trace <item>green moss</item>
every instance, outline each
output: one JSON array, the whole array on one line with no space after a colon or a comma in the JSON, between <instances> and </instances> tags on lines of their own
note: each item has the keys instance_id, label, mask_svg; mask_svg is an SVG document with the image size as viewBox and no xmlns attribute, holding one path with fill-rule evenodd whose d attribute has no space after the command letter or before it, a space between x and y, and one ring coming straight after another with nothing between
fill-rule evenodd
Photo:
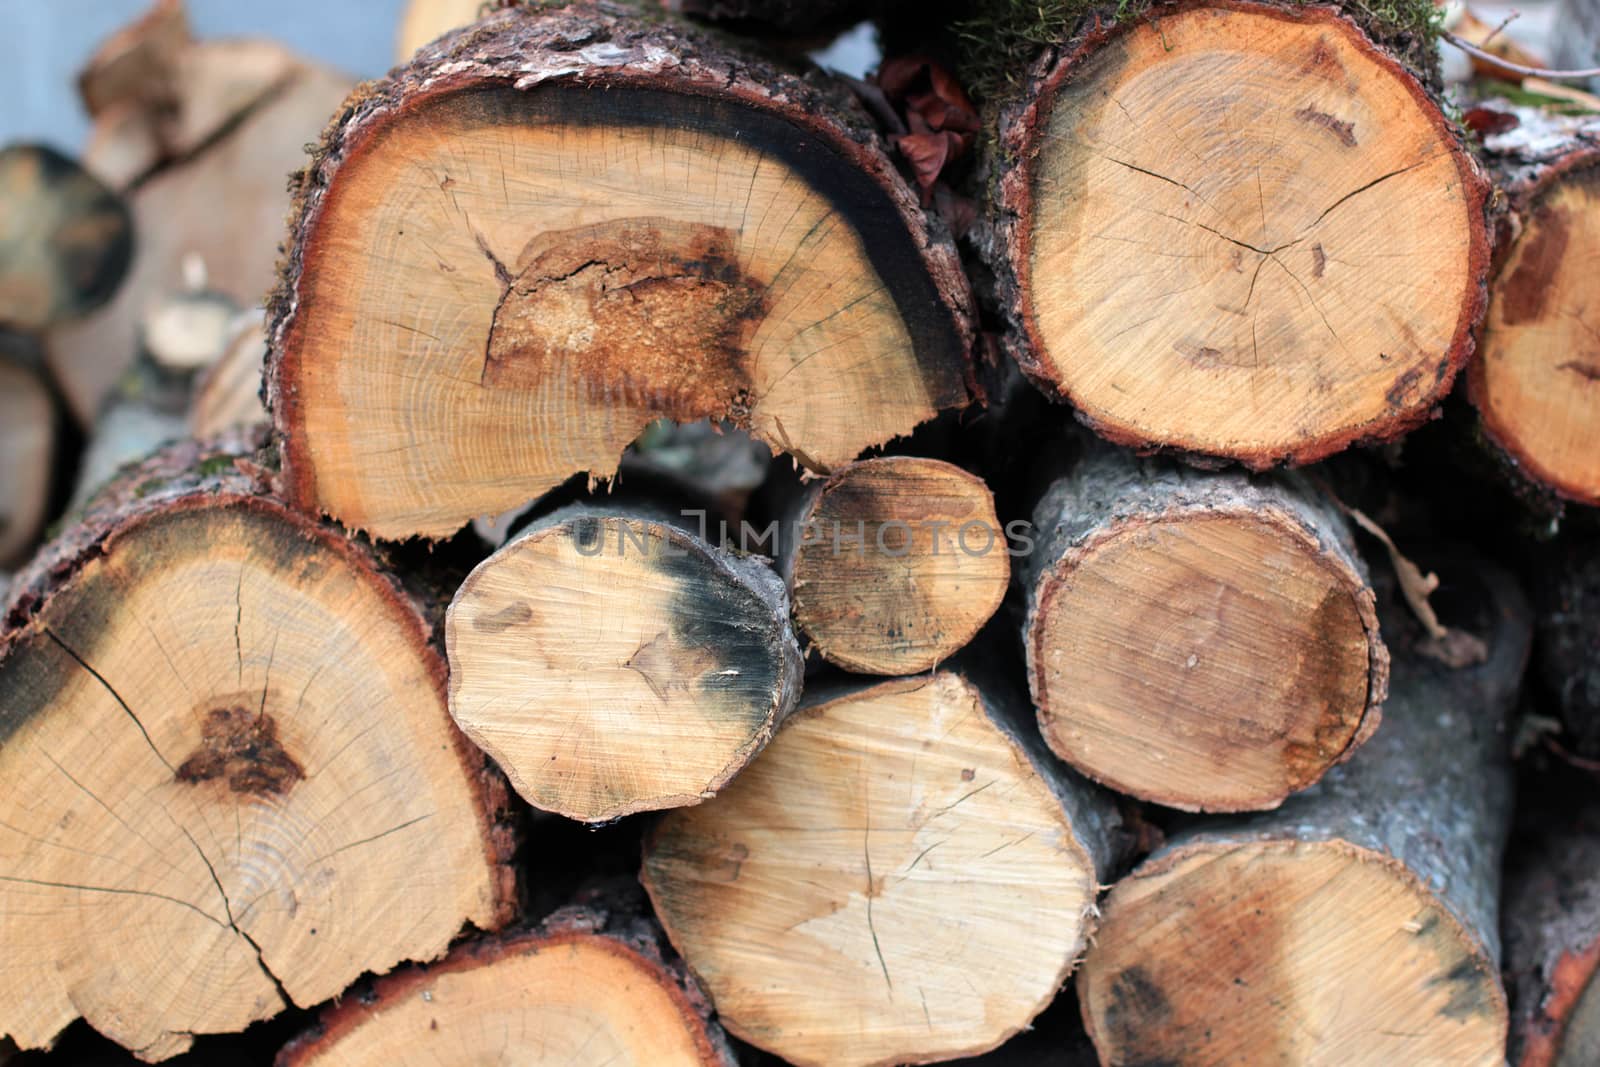
<instances>
[{"instance_id":1,"label":"green moss","mask_svg":"<svg viewBox=\"0 0 1600 1067\"><path fill-rule=\"evenodd\" d=\"M223 453L210 456L202 460L197 467L198 474L203 477L208 477L226 472L232 469L236 457L231 454Z\"/></svg>"},{"instance_id":2,"label":"green moss","mask_svg":"<svg viewBox=\"0 0 1600 1067\"><path fill-rule=\"evenodd\" d=\"M992 101L1009 95L1021 86L1031 65L1045 47L1071 44L1091 28L1134 21L1161 9L1153 0L980 0L975 14L956 23L959 75L975 99ZM1339 5L1376 40L1387 45L1431 83L1437 63L1433 47L1441 32L1443 12L1432 0L1345 0ZM1287 0L1295 6L1308 0Z\"/></svg>"}]
</instances>

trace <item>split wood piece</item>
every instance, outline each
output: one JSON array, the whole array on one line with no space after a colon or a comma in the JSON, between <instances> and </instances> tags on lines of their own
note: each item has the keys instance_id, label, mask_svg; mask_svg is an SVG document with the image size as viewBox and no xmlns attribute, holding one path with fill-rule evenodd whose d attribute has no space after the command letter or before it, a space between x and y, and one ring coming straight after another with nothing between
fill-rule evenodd
<instances>
[{"instance_id":1,"label":"split wood piece","mask_svg":"<svg viewBox=\"0 0 1600 1067\"><path fill-rule=\"evenodd\" d=\"M435 965L409 968L376 982L369 995L346 1000L325 1012L320 1028L290 1044L277 1058L277 1067L446 1067L474 1063L514 1063L528 1067L599 1063L621 1067L733 1067L737 1063L718 1026L708 1020L709 1006L686 974L661 959L655 927L642 920L618 930L614 921L581 907L559 911L539 929L466 943Z\"/></svg>"},{"instance_id":2,"label":"split wood piece","mask_svg":"<svg viewBox=\"0 0 1600 1067\"><path fill-rule=\"evenodd\" d=\"M77 163L47 146L12 145L0 150L0 324L17 329L34 331L89 312L109 300L125 277L134 248L134 231L128 205Z\"/></svg>"},{"instance_id":3,"label":"split wood piece","mask_svg":"<svg viewBox=\"0 0 1600 1067\"><path fill-rule=\"evenodd\" d=\"M397 64L408 63L420 49L451 31L475 23L485 7L485 0L409 0L403 12L397 30L394 59Z\"/></svg>"},{"instance_id":4,"label":"split wood piece","mask_svg":"<svg viewBox=\"0 0 1600 1067\"><path fill-rule=\"evenodd\" d=\"M807 490L781 532L783 571L793 593L795 619L810 643L825 659L848 670L881 675L908 675L930 670L967 645L998 608L1011 578L1008 548L988 486L979 478L951 464L931 459L895 456L849 464Z\"/></svg>"},{"instance_id":5,"label":"split wood piece","mask_svg":"<svg viewBox=\"0 0 1600 1067\"><path fill-rule=\"evenodd\" d=\"M1412 653L1398 664L1383 728L1347 763L1273 813L1200 823L1179 834L1113 889L1105 903L1103 925L1078 981L1084 1017L1104 1064L1181 1063L1202 1066L1240 1063L1500 1065L1504 1060L1508 1013L1498 970L1498 898L1501 857L1512 802L1504 718L1514 702L1529 643L1528 609L1509 577L1475 561L1450 569L1473 618L1446 618L1487 639L1489 660L1457 671ZM1392 634L1407 628L1394 616L1384 617Z\"/></svg>"},{"instance_id":6,"label":"split wood piece","mask_svg":"<svg viewBox=\"0 0 1600 1067\"><path fill-rule=\"evenodd\" d=\"M1517 108L1518 128L1487 139L1509 190L1512 210L1498 273L1493 281L1481 352L1469 366L1469 395L1480 413L1485 434L1508 455L1522 475L1565 498L1590 505L1600 504L1600 300L1594 299L1600 259L1600 120L1578 121L1542 118L1535 110Z\"/></svg>"},{"instance_id":7,"label":"split wood piece","mask_svg":"<svg viewBox=\"0 0 1600 1067\"><path fill-rule=\"evenodd\" d=\"M1379 635L1374 596L1345 518L1331 502L1298 480L1253 480L1236 473L1204 473L1158 462L1142 462L1109 448L1093 453L1047 491L1033 515L1037 543L1027 562L1025 642L1030 687L1044 737L1055 752L1083 772L1123 793L1185 810L1234 811L1271 809L1345 758L1377 727L1388 680L1388 652Z\"/></svg>"},{"instance_id":8,"label":"split wood piece","mask_svg":"<svg viewBox=\"0 0 1600 1067\"><path fill-rule=\"evenodd\" d=\"M445 621L452 715L465 734L499 763L520 795L537 808L595 824L640 811L696 804L720 791L762 749L798 699L804 668L788 618L789 603L779 577L761 561L739 557L653 515L577 505L536 522L476 568L456 593Z\"/></svg>"},{"instance_id":9,"label":"split wood piece","mask_svg":"<svg viewBox=\"0 0 1600 1067\"><path fill-rule=\"evenodd\" d=\"M50 332L50 367L76 417L86 426L92 423L107 395L135 357L139 325L152 304L166 297L187 256L198 256L206 266L208 286L245 306L256 305L272 283L285 215L290 203L283 177L304 162L304 145L314 139L349 91L350 79L318 67L302 64L296 76L190 158L163 168L128 194L141 242L131 273L113 301L96 314ZM197 210L196 205L228 205L226 210Z\"/></svg>"},{"instance_id":10,"label":"split wood piece","mask_svg":"<svg viewBox=\"0 0 1600 1067\"><path fill-rule=\"evenodd\" d=\"M1036 385L1076 405L1082 418L1112 441L1232 458L1254 468L1315 460L1359 441L1386 440L1426 419L1472 350L1472 331L1481 316L1488 254L1484 179L1441 110L1406 69L1333 8L1218 1L1163 9L1096 33L1049 65L1002 121L1004 150L1021 162L999 180L998 226L988 237L1001 305L1012 309L1016 357Z\"/></svg>"},{"instance_id":11,"label":"split wood piece","mask_svg":"<svg viewBox=\"0 0 1600 1067\"><path fill-rule=\"evenodd\" d=\"M624 449L653 420L727 419L816 468L834 467L966 399L969 295L952 241L923 214L849 93L788 74L685 30L581 7L505 10L421 52L412 64L353 97L305 172L282 283L270 306L269 405L285 445L285 480L297 503L383 538L448 535L478 515L503 512L583 471L609 477Z\"/></svg>"},{"instance_id":12,"label":"split wood piece","mask_svg":"<svg viewBox=\"0 0 1600 1067\"><path fill-rule=\"evenodd\" d=\"M42 372L42 357L35 342L30 337L0 332L0 570L18 566L30 555L49 516L56 464L60 461L58 435L62 425L56 398Z\"/></svg>"},{"instance_id":13,"label":"split wood piece","mask_svg":"<svg viewBox=\"0 0 1600 1067\"><path fill-rule=\"evenodd\" d=\"M77 82L82 103L92 118L131 101L149 112L171 109L177 98L171 74L180 55L194 43L182 0L155 0L149 10L104 41L79 74Z\"/></svg>"},{"instance_id":14,"label":"split wood piece","mask_svg":"<svg viewBox=\"0 0 1600 1067\"><path fill-rule=\"evenodd\" d=\"M264 322L260 310L243 312L229 325L229 337L216 361L201 375L195 386L190 415L190 427L194 437L205 438L225 431L265 424L269 418L261 398L261 375L266 353Z\"/></svg>"},{"instance_id":15,"label":"split wood piece","mask_svg":"<svg viewBox=\"0 0 1600 1067\"><path fill-rule=\"evenodd\" d=\"M668 814L646 842L642 879L672 942L712 997L727 1030L796 1064L847 1065L921 1063L988 1050L1022 1029L1053 999L1088 942L1099 882L1111 876L1116 818L1104 794L1060 766L1042 746L1021 708L1004 707L959 674L944 672L809 697L761 757L717 798L699 807Z\"/></svg>"},{"instance_id":16,"label":"split wood piece","mask_svg":"<svg viewBox=\"0 0 1600 1067\"><path fill-rule=\"evenodd\" d=\"M1600 960L1600 811L1591 803L1551 817L1508 871L1503 923L1506 940L1506 970L1512 994L1510 1062L1518 1067L1579 1067L1600 1062L1600 984L1594 981Z\"/></svg>"},{"instance_id":17,"label":"split wood piece","mask_svg":"<svg viewBox=\"0 0 1600 1067\"><path fill-rule=\"evenodd\" d=\"M197 1034L237 1031L294 1003L303 1007L337 995L361 973L440 955L465 924L493 930L508 918L513 896L510 831L500 823L505 787L448 722L444 660L429 643L430 620L364 548L266 495L247 459L190 444L154 457L114 484L13 582L0 654L0 939L7 949L0 996L0 1032L26 1048L44 1047L77 1016L150 1062L182 1052Z\"/></svg>"}]
</instances>

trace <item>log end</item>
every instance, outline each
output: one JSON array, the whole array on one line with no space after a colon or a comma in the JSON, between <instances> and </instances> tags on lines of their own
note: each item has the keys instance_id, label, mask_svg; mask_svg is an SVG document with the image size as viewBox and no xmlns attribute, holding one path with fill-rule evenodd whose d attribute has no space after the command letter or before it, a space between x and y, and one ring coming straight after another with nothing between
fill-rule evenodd
<instances>
[{"instance_id":1,"label":"log end","mask_svg":"<svg viewBox=\"0 0 1600 1067\"><path fill-rule=\"evenodd\" d=\"M1380 636L1372 591L1344 558L1327 550L1300 521L1274 508L1256 510L1180 509L1112 524L1063 556L1034 583L1027 635L1030 684L1044 737L1057 754L1096 780L1140 798L1187 810L1234 811L1268 809L1317 780L1370 733L1387 688L1388 655Z\"/></svg>"},{"instance_id":2,"label":"log end","mask_svg":"<svg viewBox=\"0 0 1600 1067\"><path fill-rule=\"evenodd\" d=\"M896 680L826 698L796 713L760 758L712 802L668 814L647 841L642 878L670 939L711 995L723 1024L732 1032L797 1064L865 1065L932 1061L990 1050L1028 1024L1054 997L1087 942L1097 887L1096 865L1052 788L991 714L978 690L957 674L939 673L927 678ZM774 997L774 984L805 995Z\"/></svg>"},{"instance_id":3,"label":"log end","mask_svg":"<svg viewBox=\"0 0 1600 1067\"><path fill-rule=\"evenodd\" d=\"M452 712L457 724L503 768L519 793L537 808L598 824L637 812L698 803L717 792L763 748L798 696L802 666L780 581L760 564L740 561L666 522L590 513L544 525L507 545L473 571L454 598L445 623Z\"/></svg>"},{"instance_id":4,"label":"log end","mask_svg":"<svg viewBox=\"0 0 1600 1067\"><path fill-rule=\"evenodd\" d=\"M1026 344L1021 366L1046 391L1071 401L1094 429L1118 443L1234 459L1254 468L1316 460L1358 442L1387 439L1426 420L1472 351L1487 271L1486 181L1440 110L1413 76L1333 8L1222 1L1184 5L1095 34L1043 76L1007 137L1022 166L1003 183L1002 206L1017 219L1007 252L1019 289Z\"/></svg>"},{"instance_id":5,"label":"log end","mask_svg":"<svg viewBox=\"0 0 1600 1067\"><path fill-rule=\"evenodd\" d=\"M1507 1026L1505 998L1494 962L1476 938L1399 862L1340 842L1311 843L1280 839L1213 843L1181 848L1140 868L1114 888L1105 904L1103 928L1078 978L1083 1016L1104 1062L1215 1065L1240 1062L1310 1062L1334 1049L1339 1062L1472 1064L1487 1067L1503 1062Z\"/></svg>"},{"instance_id":6,"label":"log end","mask_svg":"<svg viewBox=\"0 0 1600 1067\"><path fill-rule=\"evenodd\" d=\"M1595 443L1595 426L1600 423L1600 309L1592 306L1594 262L1600 250L1600 148L1577 152L1541 175L1518 212L1523 224L1492 285L1481 353L1468 370L1469 395L1481 415L1484 430L1532 479L1581 504L1600 505L1600 450Z\"/></svg>"},{"instance_id":7,"label":"log end","mask_svg":"<svg viewBox=\"0 0 1600 1067\"><path fill-rule=\"evenodd\" d=\"M435 965L410 968L378 980L368 995L351 998L327 1011L316 1029L288 1045L276 1060L277 1067L368 1067L417 1062L452 1064L492 1062L545 1063L633 1063L664 1067L728 1067L732 1063L722 1037L681 982L649 948L587 928L599 924L569 915L554 928L465 944Z\"/></svg>"},{"instance_id":8,"label":"log end","mask_svg":"<svg viewBox=\"0 0 1600 1067\"><path fill-rule=\"evenodd\" d=\"M854 104L685 31L585 8L503 11L421 53L413 64L352 98L307 171L270 334L269 391L295 501L380 537L446 536L477 515L503 512L581 472L609 478L626 446L653 420L728 420L818 469L831 469L965 401L970 296L949 236L935 234Z\"/></svg>"},{"instance_id":9,"label":"log end","mask_svg":"<svg viewBox=\"0 0 1600 1067\"><path fill-rule=\"evenodd\" d=\"M234 1032L295 1002L306 1006L338 994L361 973L440 955L467 923L489 930L505 923L515 896L493 778L453 731L445 708L444 662L429 643L429 625L362 548L253 489L229 456L211 456L188 444L132 469L20 577L0 649L0 776L9 784L0 811L0 850L10 858L0 892L0 938L8 947L0 1030L27 1048L42 1047L77 1016L148 1060L175 1055L197 1034Z\"/></svg>"},{"instance_id":10,"label":"log end","mask_svg":"<svg viewBox=\"0 0 1600 1067\"><path fill-rule=\"evenodd\" d=\"M887 457L859 462L834 473L812 501L792 566L795 619L822 657L847 670L881 675L910 675L931 669L965 647L999 607L1010 579L1008 548L989 489L981 479L943 461L908 457Z\"/></svg>"}]
</instances>

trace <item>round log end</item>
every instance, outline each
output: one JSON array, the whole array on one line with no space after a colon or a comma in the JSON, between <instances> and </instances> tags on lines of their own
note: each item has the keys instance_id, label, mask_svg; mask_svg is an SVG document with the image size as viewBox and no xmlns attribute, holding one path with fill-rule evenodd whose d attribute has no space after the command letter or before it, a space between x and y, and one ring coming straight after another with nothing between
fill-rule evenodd
<instances>
[{"instance_id":1,"label":"round log end","mask_svg":"<svg viewBox=\"0 0 1600 1067\"><path fill-rule=\"evenodd\" d=\"M237 1031L284 1008L335 997L360 974L442 954L464 925L497 928L510 910L509 842L494 819L482 762L452 730L445 707L444 667L419 613L351 542L268 499L240 489L236 475L185 474L189 488L173 488L159 457L107 492L121 497L65 533L16 584L10 629L0 640L0 818L0 940L7 948L0 988L0 1032L26 1048L43 1047L77 1017L149 1061L181 1053L194 1035Z\"/></svg>"},{"instance_id":2,"label":"round log end","mask_svg":"<svg viewBox=\"0 0 1600 1067\"><path fill-rule=\"evenodd\" d=\"M1484 179L1437 106L1411 74L1332 8L1220 1L1181 7L1097 34L1047 74L1007 134L1021 164L1002 190L1006 209L1018 219L1008 248L1028 340L1022 366L1044 389L1070 400L1099 432L1117 442L1232 458L1254 467L1319 459L1357 441L1387 439L1425 419L1472 350L1472 332L1483 310L1487 253Z\"/></svg>"},{"instance_id":3,"label":"round log end","mask_svg":"<svg viewBox=\"0 0 1600 1067\"><path fill-rule=\"evenodd\" d=\"M928 1062L991 1049L1025 1026L1052 1000L1086 944L1097 886L1095 866L1052 787L989 713L978 690L958 675L942 673L926 678L889 681L797 711L764 754L717 798L705 805L668 814L647 842L642 878L670 939L711 995L725 1028L797 1065L859 1065ZM773 988L804 991L801 995L774 997Z\"/></svg>"},{"instance_id":4,"label":"round log end","mask_svg":"<svg viewBox=\"0 0 1600 1067\"><path fill-rule=\"evenodd\" d=\"M456 595L445 624L452 714L465 733L497 761L520 794L536 807L588 823L604 822L635 812L699 803L716 792L761 750L798 696L802 664L778 577L758 562L743 562L664 522L597 514L564 519L533 531L507 545L473 571Z\"/></svg>"},{"instance_id":5,"label":"round log end","mask_svg":"<svg viewBox=\"0 0 1600 1067\"><path fill-rule=\"evenodd\" d=\"M1491 1067L1505 1062L1506 1005L1496 966L1482 945L1405 867L1386 857L1339 842L1264 840L1189 846L1149 862L1116 886L1106 901L1102 928L1078 978L1083 1016L1104 1064L1180 1063L1200 1066L1242 1063L1442 1063Z\"/></svg>"},{"instance_id":6,"label":"round log end","mask_svg":"<svg viewBox=\"0 0 1600 1067\"><path fill-rule=\"evenodd\" d=\"M1365 736L1386 690L1388 654L1380 639L1372 592L1347 562L1324 550L1300 522L1272 508L1253 510L1182 509L1111 524L1043 571L1035 584L1027 636L1030 684L1044 736L1054 752L1094 779L1140 798L1187 810L1240 811L1273 808L1288 795L1314 782Z\"/></svg>"},{"instance_id":7,"label":"round log end","mask_svg":"<svg viewBox=\"0 0 1600 1067\"><path fill-rule=\"evenodd\" d=\"M618 938L581 929L512 936L464 946L436 965L404 971L378 981L369 996L349 999L329 1011L318 1028L281 1052L276 1067L432 1067L493 1062L527 1064L648 1064L652 1067L729 1067L723 1043L699 1007L661 962Z\"/></svg>"},{"instance_id":8,"label":"round log end","mask_svg":"<svg viewBox=\"0 0 1600 1067\"><path fill-rule=\"evenodd\" d=\"M908 457L888 457L855 463L835 473L821 488L803 521L810 524L797 548L792 570L795 618L812 645L829 661L850 671L903 676L929 670L965 646L998 609L1010 579L1010 559L990 491L981 479L943 461Z\"/></svg>"},{"instance_id":9,"label":"round log end","mask_svg":"<svg viewBox=\"0 0 1600 1067\"><path fill-rule=\"evenodd\" d=\"M1582 151L1541 176L1520 213L1524 224L1491 288L1482 352L1469 371L1470 395L1482 416L1484 430L1535 480L1579 504L1600 505L1600 449L1596 443L1596 426L1600 424L1600 305L1593 303L1595 264L1600 255L1600 150Z\"/></svg>"}]
</instances>

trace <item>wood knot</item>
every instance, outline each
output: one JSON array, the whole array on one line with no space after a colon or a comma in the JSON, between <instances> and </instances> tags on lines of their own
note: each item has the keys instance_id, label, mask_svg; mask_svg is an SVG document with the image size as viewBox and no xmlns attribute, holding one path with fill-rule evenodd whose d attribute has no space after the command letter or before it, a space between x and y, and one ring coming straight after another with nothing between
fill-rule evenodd
<instances>
[{"instance_id":1,"label":"wood knot","mask_svg":"<svg viewBox=\"0 0 1600 1067\"><path fill-rule=\"evenodd\" d=\"M216 708L206 714L201 744L175 771L175 781L191 784L223 779L231 792L261 796L284 794L304 777L303 770L277 740L275 720L269 715L243 707Z\"/></svg>"}]
</instances>

